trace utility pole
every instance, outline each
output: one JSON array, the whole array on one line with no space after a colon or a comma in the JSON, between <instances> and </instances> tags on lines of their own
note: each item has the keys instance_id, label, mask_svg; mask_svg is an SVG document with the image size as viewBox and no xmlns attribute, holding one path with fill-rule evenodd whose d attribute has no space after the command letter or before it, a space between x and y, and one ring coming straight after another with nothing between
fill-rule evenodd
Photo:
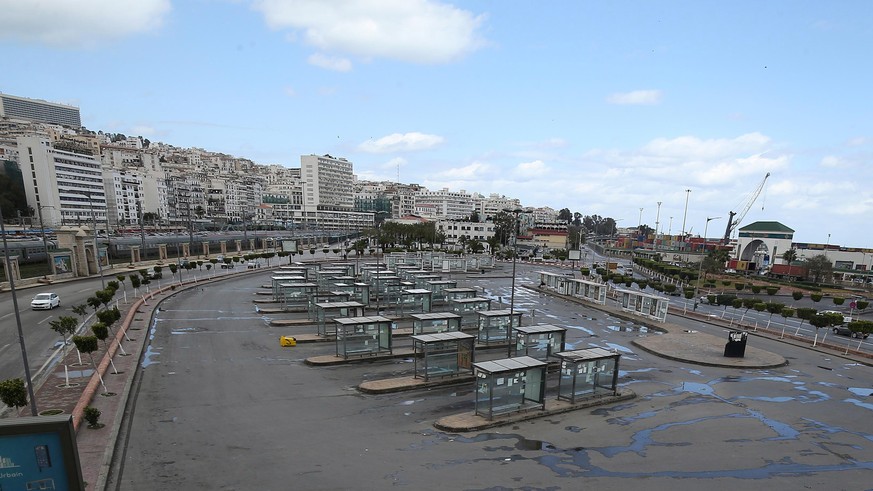
<instances>
[{"instance_id":1,"label":"utility pole","mask_svg":"<svg viewBox=\"0 0 873 491\"><path fill-rule=\"evenodd\" d=\"M686 196L685 209L683 217L682 231L683 241L684 241L686 221L687 215L688 204L690 195L691 189L686 189L685 192L686 192Z\"/></svg>"},{"instance_id":2,"label":"utility pole","mask_svg":"<svg viewBox=\"0 0 873 491\"><path fill-rule=\"evenodd\" d=\"M658 249L658 245L659 223L659 219L660 207L662 203L661 201L657 202L656 226L655 233L654 246L654 250L657 251Z\"/></svg>"}]
</instances>

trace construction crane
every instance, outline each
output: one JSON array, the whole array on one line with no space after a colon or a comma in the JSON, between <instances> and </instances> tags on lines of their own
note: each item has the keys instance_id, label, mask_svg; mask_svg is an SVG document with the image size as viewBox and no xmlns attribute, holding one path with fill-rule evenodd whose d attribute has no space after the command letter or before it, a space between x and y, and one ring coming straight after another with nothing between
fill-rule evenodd
<instances>
[{"instance_id":1,"label":"construction crane","mask_svg":"<svg viewBox=\"0 0 873 491\"><path fill-rule=\"evenodd\" d=\"M749 210L761 193L767 180L770 176L769 171L756 188L749 196L746 200L741 212L737 213L733 211L729 211L729 216L723 242L726 246L730 241L730 236L733 231L742 221ZM736 220L733 219L737 216Z\"/></svg>"}]
</instances>

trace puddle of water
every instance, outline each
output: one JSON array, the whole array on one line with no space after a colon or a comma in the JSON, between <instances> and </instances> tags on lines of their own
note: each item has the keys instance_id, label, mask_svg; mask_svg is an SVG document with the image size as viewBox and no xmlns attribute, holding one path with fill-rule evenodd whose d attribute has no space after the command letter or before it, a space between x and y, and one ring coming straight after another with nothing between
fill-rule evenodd
<instances>
[{"instance_id":1,"label":"puddle of water","mask_svg":"<svg viewBox=\"0 0 873 491\"><path fill-rule=\"evenodd\" d=\"M849 387L848 390L854 394L858 396L866 397L870 397L873 393L873 389L869 388L859 388Z\"/></svg>"},{"instance_id":2,"label":"puddle of water","mask_svg":"<svg viewBox=\"0 0 873 491\"><path fill-rule=\"evenodd\" d=\"M146 349L141 366L143 369L153 364L159 364L160 362L152 360L152 357L161 354L154 350L150 344Z\"/></svg>"},{"instance_id":3,"label":"puddle of water","mask_svg":"<svg viewBox=\"0 0 873 491\"><path fill-rule=\"evenodd\" d=\"M856 399L846 399L842 402L845 402L853 404L859 407L861 407L869 410L873 410L873 403L863 402Z\"/></svg>"},{"instance_id":4,"label":"puddle of water","mask_svg":"<svg viewBox=\"0 0 873 491\"><path fill-rule=\"evenodd\" d=\"M634 354L634 352L628 348L624 346L618 344L606 342L605 344L610 347L614 351L618 351L623 353Z\"/></svg>"}]
</instances>

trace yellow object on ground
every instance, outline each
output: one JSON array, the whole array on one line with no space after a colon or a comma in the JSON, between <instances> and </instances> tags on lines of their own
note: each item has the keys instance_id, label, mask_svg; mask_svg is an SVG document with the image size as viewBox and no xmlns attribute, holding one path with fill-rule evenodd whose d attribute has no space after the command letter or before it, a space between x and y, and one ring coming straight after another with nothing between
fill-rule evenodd
<instances>
[{"instance_id":1,"label":"yellow object on ground","mask_svg":"<svg viewBox=\"0 0 873 491\"><path fill-rule=\"evenodd\" d=\"M289 336L281 336L280 339L280 346L283 347L296 346L297 343L296 338Z\"/></svg>"}]
</instances>

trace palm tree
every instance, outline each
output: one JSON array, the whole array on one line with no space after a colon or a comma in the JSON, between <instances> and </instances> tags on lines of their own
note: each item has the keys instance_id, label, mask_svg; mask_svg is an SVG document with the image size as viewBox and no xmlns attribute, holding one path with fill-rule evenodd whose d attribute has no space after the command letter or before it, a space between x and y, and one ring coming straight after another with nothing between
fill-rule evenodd
<instances>
[{"instance_id":1,"label":"palm tree","mask_svg":"<svg viewBox=\"0 0 873 491\"><path fill-rule=\"evenodd\" d=\"M782 256L783 260L789 265L793 262L797 260L798 257L797 252L795 248L791 248L783 253Z\"/></svg>"}]
</instances>

